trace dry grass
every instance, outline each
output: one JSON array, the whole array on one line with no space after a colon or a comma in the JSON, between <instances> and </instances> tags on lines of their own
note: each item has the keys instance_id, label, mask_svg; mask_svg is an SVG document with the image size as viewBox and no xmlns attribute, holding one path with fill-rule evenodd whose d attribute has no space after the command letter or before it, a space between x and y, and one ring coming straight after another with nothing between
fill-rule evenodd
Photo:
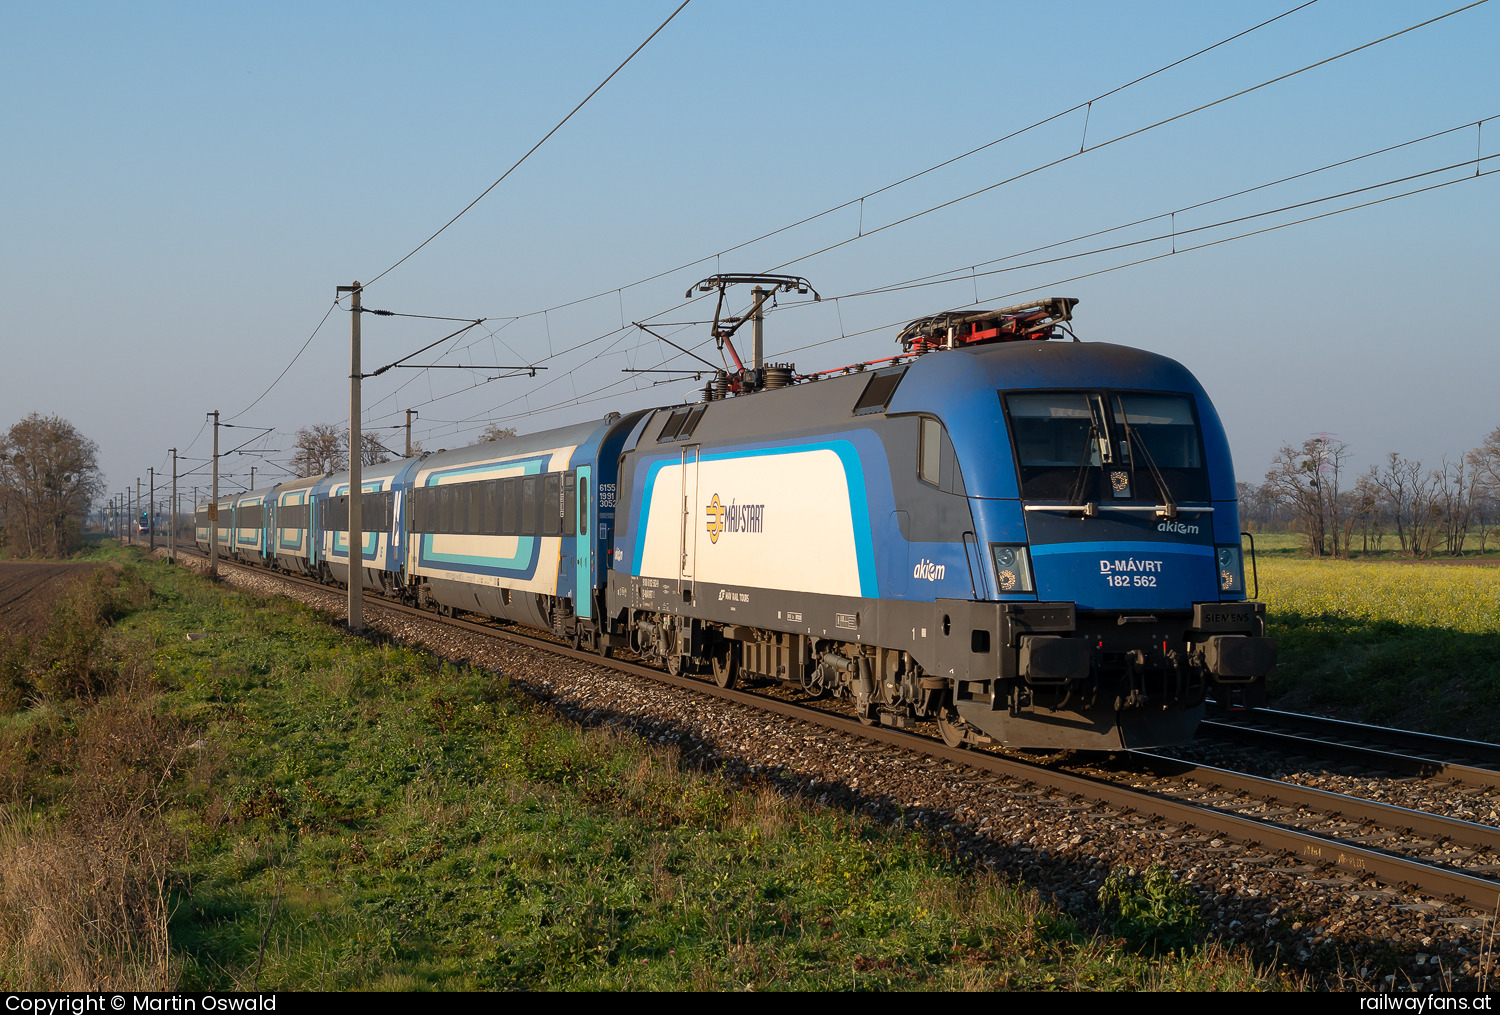
<instances>
[{"instance_id":1,"label":"dry grass","mask_svg":"<svg viewBox=\"0 0 1500 1015\"><path fill-rule=\"evenodd\" d=\"M118 654L109 642L113 620L146 601L145 587L135 575L112 568L91 573L60 600L53 625L9 687L26 687L28 710L11 718L0 736L0 944L0 982L6 989L36 991L173 990L180 979L180 963L173 957L168 932L180 845L163 820L184 767L201 784L203 762L188 730L165 714L144 654Z\"/></svg>"},{"instance_id":2,"label":"dry grass","mask_svg":"<svg viewBox=\"0 0 1500 1015\"><path fill-rule=\"evenodd\" d=\"M30 820L27 814L14 814L0 826L0 979L9 991L173 990L178 982L178 967L170 951L167 928L170 915L168 859L143 820L88 826L76 821L50 827Z\"/></svg>"}]
</instances>

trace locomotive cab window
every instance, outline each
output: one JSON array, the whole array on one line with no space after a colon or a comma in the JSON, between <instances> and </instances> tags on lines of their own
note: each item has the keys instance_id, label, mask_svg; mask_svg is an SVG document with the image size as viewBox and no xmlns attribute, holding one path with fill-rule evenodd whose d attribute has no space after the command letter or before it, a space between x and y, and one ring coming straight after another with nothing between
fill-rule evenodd
<instances>
[{"instance_id":1,"label":"locomotive cab window","mask_svg":"<svg viewBox=\"0 0 1500 1015\"><path fill-rule=\"evenodd\" d=\"M1123 500L1159 502L1169 498L1176 502L1201 501L1208 498L1208 482L1198 424L1189 395L1156 393L1047 391L1011 393L1003 396L1023 498L1072 502Z\"/></svg>"},{"instance_id":2,"label":"locomotive cab window","mask_svg":"<svg viewBox=\"0 0 1500 1015\"><path fill-rule=\"evenodd\" d=\"M929 417L921 417L920 422L920 431L918 457L918 474L923 481L935 486L940 485L942 450L942 428L938 421Z\"/></svg>"}]
</instances>

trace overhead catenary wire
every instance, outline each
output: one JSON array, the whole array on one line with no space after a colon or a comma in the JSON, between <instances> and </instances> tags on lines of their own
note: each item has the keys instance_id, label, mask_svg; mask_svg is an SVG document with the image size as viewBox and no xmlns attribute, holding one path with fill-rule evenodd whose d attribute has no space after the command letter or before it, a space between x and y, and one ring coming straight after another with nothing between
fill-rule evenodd
<instances>
[{"instance_id":1,"label":"overhead catenary wire","mask_svg":"<svg viewBox=\"0 0 1500 1015\"><path fill-rule=\"evenodd\" d=\"M1030 293L1130 268L1226 243L1237 241L1414 196L1495 174L1499 169L1491 169L1474 176L1467 175L1317 214L1184 247L1081 273L1012 291L987 295L974 303L1007 300ZM545 406L529 408L524 412L507 415L495 415L492 409L488 415L489 422L502 422L619 396L602 394L627 382L616 381L600 387L575 400L564 399ZM783 350L776 355L789 355L895 327L907 322L903 317L839 336ZM1500 158L1499 154L1454 164L1443 169L1463 168L1473 162L1482 162ZM1392 180L1375 186L1389 186L1402 181ZM1344 196L1373 188L1361 188L1338 196ZM1303 207L1313 202L1304 202L1286 208ZM708 338L693 348L706 345L713 340ZM670 356L661 362L670 362L674 357ZM514 400L494 408L503 408Z\"/></svg>"},{"instance_id":2,"label":"overhead catenary wire","mask_svg":"<svg viewBox=\"0 0 1500 1015\"><path fill-rule=\"evenodd\" d=\"M513 323L523 317L534 316L538 314L545 315L551 310L561 309L583 303L607 294L613 292L620 296L625 288L630 288L665 276L674 272L711 259L716 259L723 256L723 254L738 250L757 242L771 237L796 227L826 216L844 208L848 207L856 202L861 203L867 198L890 190L949 165L978 153L1021 134L1074 112L1082 108L1087 108L1091 109L1092 104L1159 75L1167 71L1215 50L1227 44L1268 26L1310 6L1317 2L1317 0L1307 0L1309 1L1297 5L1273 17L1260 22L1250 27L1193 52L1185 56L1179 58L1153 70L1114 87L1100 94L1050 116L1037 121L1034 123L1018 130L1002 136L968 151L960 155L950 158L921 170L918 172L887 184L868 193L841 203L823 211L810 216L805 217L790 224L727 248L715 254L709 255L692 260L662 272L659 272L623 286L617 286L604 290L597 294L565 302L549 308L527 314L509 318L508 323ZM566 122L566 118L535 146L519 161L489 188L462 211L445 225L442 229L446 229L449 225L481 199L500 182L524 160L528 156L559 128ZM672 20L686 5L686 1L684 4L678 7L668 19L644 42L618 67L614 73L617 73L642 48ZM292 363L287 366L267 390L252 403L246 410L242 410L237 416L241 414L249 408L258 403L280 380L290 369L302 352L311 341L311 336L308 341L304 343L303 349L298 352L297 357L294 357ZM407 259L419 250L439 234L443 231L440 229L438 233L434 233L430 238L421 245L403 258L402 261ZM546 359L551 359L558 355L565 355L572 351L576 351L579 347L575 346L568 349L563 350L559 353L550 353ZM396 264L387 269L375 278L372 282L377 280L387 274L402 262L398 261ZM584 103L615 75L612 73L594 92L590 93L590 96L585 98ZM608 337L616 332L609 332L590 341L597 341ZM824 252L820 250L803 256L800 260ZM1450 15L1442 15L1441 17L1432 19L1424 24L1439 20ZM569 116L570 118L583 104L581 102ZM886 226L880 227L882 230L900 223L891 223ZM1478 0L1478 2L1469 6L1477 6L1481 3L1487 2L1487 0ZM319 323L319 330L326 319L327 315L325 315L324 321ZM622 306L622 328L624 323L623 320L623 303ZM870 235L865 233L861 228L861 235ZM382 398L378 402L382 402L386 399ZM318 330L315 328L314 336ZM651 316L661 316L659 314ZM649 316L646 320L651 320ZM1468 8L1459 8L1462 10ZM1449 13L1457 13L1457 11ZM1367 45L1373 45L1373 43Z\"/></svg>"},{"instance_id":3,"label":"overhead catenary wire","mask_svg":"<svg viewBox=\"0 0 1500 1015\"><path fill-rule=\"evenodd\" d=\"M684 1L597 86L554 127L495 181L456 215L414 249L372 279L368 285L380 280L423 248L455 222L486 196L560 129L618 73L687 6L690 0ZM247 412L265 398L287 374L306 350L323 326L339 301L335 301L287 365L261 394L247 406L228 418L234 419Z\"/></svg>"},{"instance_id":4,"label":"overhead catenary wire","mask_svg":"<svg viewBox=\"0 0 1500 1015\"><path fill-rule=\"evenodd\" d=\"M306 350L338 305L336 300L329 307L322 318L289 362L266 389L244 408L225 419L232 420L243 415L265 398L287 374Z\"/></svg>"},{"instance_id":5,"label":"overhead catenary wire","mask_svg":"<svg viewBox=\"0 0 1500 1015\"><path fill-rule=\"evenodd\" d=\"M1093 98L1035 122L1028 126L1012 132L960 155L949 159L911 175L884 186L859 197L849 200L817 214L800 219L790 224L727 248L715 254L707 255L636 281L623 286L617 286L610 289L602 290L600 293L570 301L527 314L516 315L507 319L508 323L513 323L518 320L531 316L545 316L551 311L573 306L612 293L621 293L624 288L628 288L663 277L674 272L711 259L716 259L724 254L737 250L827 215L858 202L862 202L867 197L874 196L889 190L974 154L1040 126L1053 121L1070 113L1086 107L1093 103L1160 74L1170 69L1222 46L1305 8L1312 5L1317 0L1310 0L1310 2L1301 4L1286 11L1274 17L1261 22L1256 25L1244 30L1188 55L1115 87ZM538 362L544 362L578 350L619 333L620 329L612 329L612 330L580 344L558 351L549 351L548 355ZM1206 109L1240 95L1275 82L1275 80L1282 80L1302 71L1300 70L1246 90L1199 107L1199 110ZM1191 110L1153 125L1137 130L1137 134L1191 114L1197 110ZM562 374L556 376L552 379L558 381L572 376L573 369ZM702 297L698 297L685 303L678 304L670 309L679 309ZM646 317L646 320L652 320L668 310ZM1095 146L1093 150L1114 142L1108 141ZM824 251L820 250L803 256L803 258L813 256ZM1325 63L1339 57L1335 55L1319 63ZM460 392L453 392L437 398L445 398ZM1365 48L1385 40L1376 40L1376 42L1366 44ZM882 230L898 223L889 224L879 228ZM1478 0L1478 3L1469 6L1475 6L1488 0ZM1392 38L1402 33L1397 32L1387 38ZM1033 173L1047 167L1044 166L1032 171ZM972 195L967 195L956 200L963 200ZM1409 31L1422 26L1413 26ZM1442 18L1435 18L1431 21L1440 20ZM1348 52L1338 56L1349 55ZM993 186L986 189L995 189ZM1358 50L1350 50L1354 52Z\"/></svg>"},{"instance_id":6,"label":"overhead catenary wire","mask_svg":"<svg viewBox=\"0 0 1500 1015\"><path fill-rule=\"evenodd\" d=\"M1324 64L1340 57L1349 55L1362 49L1368 48L1379 43L1424 26L1434 22L1480 5L1486 0L1479 0L1479 2L1462 7L1439 16L1420 23L1411 27L1373 41L1355 49L1346 51L1343 53L1330 57L1311 65L1278 77L1254 86L1250 89L1243 90L1232 95L1216 100L1213 102L1179 114L1171 119L1179 119L1183 116L1189 115L1194 112L1209 108L1214 105L1224 102L1239 95L1242 95L1249 91L1253 91L1256 88L1260 88L1280 80L1285 80L1286 78ZM584 347L590 344L609 339L612 336L620 335L620 330L616 329L595 337L587 342L564 349L551 354L545 358L549 359L575 352ZM1118 138L1114 138L1095 146L1089 150L1094 150L1107 144L1111 144L1126 137L1138 134L1142 131L1149 129L1153 126L1157 126L1163 123L1170 122L1172 120L1165 120L1138 130ZM815 251L811 254L803 255L803 257L816 256L816 254L824 252L823 250ZM883 229L899 223L890 223L885 226L877 227ZM618 292L623 287L616 287L608 291L613 291ZM953 202L948 202L939 207L944 207ZM1300 7L1292 9L1295 10L1300 9ZM867 231L864 235L870 235ZM650 316L645 320L651 320ZM699 263L697 261L688 263ZM439 397L450 397L449 395ZM795 262L786 262L790 264ZM517 318L511 318L512 321ZM962 197L957 200L962 200ZM706 259L699 259L700 261ZM654 277L661 277L659 275Z\"/></svg>"},{"instance_id":7,"label":"overhead catenary wire","mask_svg":"<svg viewBox=\"0 0 1500 1015\"><path fill-rule=\"evenodd\" d=\"M1500 173L1500 169L1491 169L1472 176L1464 176L1314 215L1169 251L1007 292L990 294L974 301L975 304L1004 300L1176 256L1248 238L1433 191ZM788 355L907 324L907 317L902 317L840 336L780 351L775 355ZM1482 161L1497 158L1498 154L1483 157ZM1466 167L1469 162L1457 164Z\"/></svg>"},{"instance_id":8,"label":"overhead catenary wire","mask_svg":"<svg viewBox=\"0 0 1500 1015\"><path fill-rule=\"evenodd\" d=\"M1281 13L1076 104L984 143L959 155L951 157L872 190L746 240L633 281L518 316L517 320L565 309L645 284L708 261L714 261L723 256L831 215L918 179L1043 126L1148 80L1255 32L1315 4L1319 0L1308 0Z\"/></svg>"},{"instance_id":9,"label":"overhead catenary wire","mask_svg":"<svg viewBox=\"0 0 1500 1015\"><path fill-rule=\"evenodd\" d=\"M765 269L774 272L950 207L1088 154L1175 122L1373 47L1487 3L1490 0L1475 0L1468 4L1331 56L1136 129L1060 157L996 182L869 230L863 229L857 234Z\"/></svg>"},{"instance_id":10,"label":"overhead catenary wire","mask_svg":"<svg viewBox=\"0 0 1500 1015\"><path fill-rule=\"evenodd\" d=\"M770 267L768 271L777 271L799 262L834 250L892 228L902 225L1028 177L1071 160L1178 121L1347 57L1485 4L1489 0L1475 0L1470 3L1314 62L1167 117L1082 149L1065 155L970 192L937 204L894 221L868 230L862 228L858 235L849 237ZM583 347L615 333L611 332L560 352L552 351L538 362L544 362ZM761 236L743 245L774 235L782 229ZM571 376L572 370L556 376L556 381ZM852 202L845 202L844 207L848 207ZM615 292L613 288L602 293ZM679 304L674 310L688 304ZM1040 122L1050 122L1054 117ZM1070 111L1083 107L1075 106Z\"/></svg>"},{"instance_id":11,"label":"overhead catenary wire","mask_svg":"<svg viewBox=\"0 0 1500 1015\"><path fill-rule=\"evenodd\" d=\"M851 299L961 281L1103 252L1174 236L1181 236L1220 227L1250 218L1260 217L1399 183L1476 163L1474 158L1317 198L1206 225L1172 230L1168 233L1043 261L1035 261L987 272L977 270L989 265L1120 231L1210 206L1433 139L1475 126L1475 120L1465 124L1320 166L1272 181L1134 220L995 258L870 288L839 294L831 299ZM803 306L803 304L786 304L767 312L783 312Z\"/></svg>"},{"instance_id":12,"label":"overhead catenary wire","mask_svg":"<svg viewBox=\"0 0 1500 1015\"><path fill-rule=\"evenodd\" d=\"M601 90L692 1L684 0L677 8L579 103L496 180L440 228L416 247L366 283L367 287L383 278L428 245L490 193L560 129Z\"/></svg>"}]
</instances>

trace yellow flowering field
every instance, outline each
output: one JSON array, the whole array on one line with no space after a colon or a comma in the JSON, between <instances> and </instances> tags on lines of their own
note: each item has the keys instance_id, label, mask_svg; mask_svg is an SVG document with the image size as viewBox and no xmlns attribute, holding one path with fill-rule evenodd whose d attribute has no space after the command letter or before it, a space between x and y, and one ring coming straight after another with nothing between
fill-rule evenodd
<instances>
[{"instance_id":1,"label":"yellow flowering field","mask_svg":"<svg viewBox=\"0 0 1500 1015\"><path fill-rule=\"evenodd\" d=\"M1332 712L1340 717L1494 741L1500 728L1500 567L1427 563L1370 562L1262 557L1259 564L1260 597L1268 606L1268 633L1279 641L1278 665L1268 686L1273 704L1296 711Z\"/></svg>"},{"instance_id":2,"label":"yellow flowering field","mask_svg":"<svg viewBox=\"0 0 1500 1015\"><path fill-rule=\"evenodd\" d=\"M1372 621L1389 620L1405 625L1441 627L1471 633L1500 632L1500 567L1411 563L1364 563L1339 560L1290 559L1261 559L1258 565L1260 596L1272 618L1296 613L1304 617L1329 616Z\"/></svg>"}]
</instances>

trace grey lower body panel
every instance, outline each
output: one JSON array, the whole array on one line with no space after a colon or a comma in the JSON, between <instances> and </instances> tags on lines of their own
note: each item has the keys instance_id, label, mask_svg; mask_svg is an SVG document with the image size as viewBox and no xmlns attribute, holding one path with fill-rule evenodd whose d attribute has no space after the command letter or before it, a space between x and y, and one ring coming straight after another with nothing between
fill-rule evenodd
<instances>
[{"instance_id":1,"label":"grey lower body panel","mask_svg":"<svg viewBox=\"0 0 1500 1015\"><path fill-rule=\"evenodd\" d=\"M1072 603L957 600L918 601L843 597L613 574L608 581L606 617L617 621L628 611L672 616L724 627L730 638L746 638L753 631L906 652L925 676L943 679L956 717L984 736L1008 746L1105 750L1167 746L1191 741L1204 711L1204 693L1214 676L1196 654L1208 625L1193 607L1149 617L1077 611ZM1235 619L1236 636L1257 633L1253 617ZM1247 659L1265 654L1241 652Z\"/></svg>"},{"instance_id":2,"label":"grey lower body panel","mask_svg":"<svg viewBox=\"0 0 1500 1015\"><path fill-rule=\"evenodd\" d=\"M553 626L543 601L545 597L535 593L438 578L428 577L427 583L430 596L436 602L448 608L476 613L526 626L548 630Z\"/></svg>"},{"instance_id":3,"label":"grey lower body panel","mask_svg":"<svg viewBox=\"0 0 1500 1015\"><path fill-rule=\"evenodd\" d=\"M715 623L753 627L761 630L910 651L926 668L925 658L935 658L941 616L933 602L836 596L610 574L605 612L612 617L624 609L661 613Z\"/></svg>"},{"instance_id":4,"label":"grey lower body panel","mask_svg":"<svg viewBox=\"0 0 1500 1015\"><path fill-rule=\"evenodd\" d=\"M363 575L362 588L384 591L389 585L398 583L395 572L384 572L378 569L366 566L362 569ZM347 561L328 561L327 566L333 577L339 582L347 586L349 582L349 567ZM383 581L382 575L386 576Z\"/></svg>"}]
</instances>

